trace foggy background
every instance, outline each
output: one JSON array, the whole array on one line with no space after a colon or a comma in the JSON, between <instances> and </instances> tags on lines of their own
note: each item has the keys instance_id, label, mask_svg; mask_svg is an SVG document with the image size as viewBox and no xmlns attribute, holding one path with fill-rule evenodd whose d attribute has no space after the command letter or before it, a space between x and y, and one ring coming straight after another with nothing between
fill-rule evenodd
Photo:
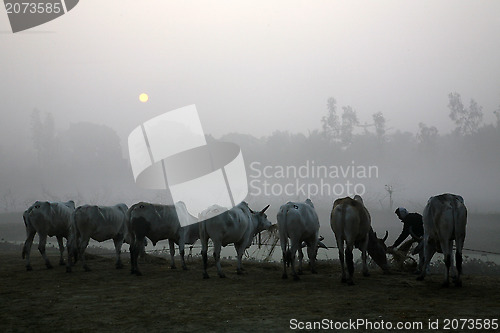
<instances>
[{"instance_id":1,"label":"foggy background","mask_svg":"<svg viewBox=\"0 0 500 333\"><path fill-rule=\"evenodd\" d=\"M500 164L500 16L500 3L495 1L314 1L237 1L108 1L84 0L65 16L24 32L12 34L5 9L0 11L0 211L22 211L36 200L74 200L78 206L85 203L108 204L123 202L129 205L140 200L165 201L163 193L143 190L135 186L128 159L127 137L131 130L150 118L185 105L196 104L205 133L210 140L230 141L240 144L247 167L255 160L265 165L302 165L308 160L320 165L377 165L379 177L363 181L367 189L365 200L369 209L388 211L404 204L409 210L421 212L429 196L446 192L461 194L471 212L499 212ZM272 202L271 221L281 203L306 197L249 197L248 201L258 209ZM310 198L323 209L331 208L334 198ZM151 99L142 104L137 97L144 91ZM393 189L393 206L388 199L387 185Z\"/></svg>"}]
</instances>

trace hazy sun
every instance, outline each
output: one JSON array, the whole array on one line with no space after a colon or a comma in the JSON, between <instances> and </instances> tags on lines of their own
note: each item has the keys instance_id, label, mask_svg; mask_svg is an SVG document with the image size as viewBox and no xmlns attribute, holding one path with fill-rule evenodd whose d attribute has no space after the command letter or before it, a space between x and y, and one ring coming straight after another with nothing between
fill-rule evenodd
<instances>
[{"instance_id":1,"label":"hazy sun","mask_svg":"<svg viewBox=\"0 0 500 333\"><path fill-rule=\"evenodd\" d=\"M149 97L146 93L141 93L139 96L139 100L144 103L148 101Z\"/></svg>"}]
</instances>

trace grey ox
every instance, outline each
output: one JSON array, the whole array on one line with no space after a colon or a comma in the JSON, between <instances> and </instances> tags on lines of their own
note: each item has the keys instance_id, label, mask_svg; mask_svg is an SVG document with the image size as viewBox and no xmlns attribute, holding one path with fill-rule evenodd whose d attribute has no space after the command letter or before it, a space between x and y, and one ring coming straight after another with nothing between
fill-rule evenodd
<instances>
[{"instance_id":1,"label":"grey ox","mask_svg":"<svg viewBox=\"0 0 500 333\"><path fill-rule=\"evenodd\" d=\"M371 217L360 196L356 195L354 199L347 197L335 200L332 210L330 218L331 227L335 235L338 248L342 274L341 281L346 282L350 285L354 284L353 279L354 269L353 256L352 252L354 247L359 248L362 254L363 276L369 276L367 264L367 252L370 248L370 254L374 261L386 272L389 270L386 255L386 248L384 242L388 235L382 240L377 238L371 227ZM347 275L346 273L344 264L347 266ZM345 258L344 255L344 241L345 243Z\"/></svg>"},{"instance_id":2,"label":"grey ox","mask_svg":"<svg viewBox=\"0 0 500 333\"><path fill-rule=\"evenodd\" d=\"M175 254L175 244L178 244L183 269L188 270L184 259L185 249L185 244L194 244L199 238L199 230L197 218L191 215L183 202L179 202L174 205L169 205L153 204L144 202L140 202L130 207L128 211L128 229L130 237L131 274L142 275L139 270L137 260L140 253L144 246L146 237L149 238L154 246L160 240L168 239L171 258L171 268L176 269L174 258ZM186 227L181 227L180 219L183 223Z\"/></svg>"},{"instance_id":3,"label":"grey ox","mask_svg":"<svg viewBox=\"0 0 500 333\"><path fill-rule=\"evenodd\" d=\"M56 236L58 242L60 254L60 265L65 265L63 257L64 249L63 238L68 239L70 226L71 215L75 208L74 201L62 202L37 201L23 213L24 222L26 229L27 238L24 244L21 258L26 259L26 269L29 271L33 269L30 263L30 256L31 248L35 234L38 233L39 237L39 243L38 248L44 260L47 268L53 268L46 254L46 246L47 236L51 237Z\"/></svg>"},{"instance_id":4,"label":"grey ox","mask_svg":"<svg viewBox=\"0 0 500 333\"><path fill-rule=\"evenodd\" d=\"M301 249L303 241L307 247L308 256L312 273L316 274L315 265L316 257L318 246L319 220L313 204L309 198L304 202L289 202L281 206L277 215L277 221L279 230L280 240L283 256L283 271L282 278L287 279L287 263L291 263L292 273L294 280L299 280L299 276L302 272L302 264L303 254ZM295 269L295 259L297 251L299 251L299 261L298 274ZM290 249L288 246L288 238L291 244Z\"/></svg>"},{"instance_id":5,"label":"grey ox","mask_svg":"<svg viewBox=\"0 0 500 333\"><path fill-rule=\"evenodd\" d=\"M242 202L229 210L216 205L211 207L199 214L200 220L200 237L202 248L201 252L203 260L203 279L209 278L207 271L207 262L208 238L212 239L214 248L213 253L218 273L221 278L226 277L221 268L220 257L221 247L233 243L237 253L237 274L242 274L243 270L241 261L244 251L249 248L255 235L258 233L271 227L271 223L267 218L265 212L269 206L267 206L259 212L255 212L251 210L246 202Z\"/></svg>"},{"instance_id":6,"label":"grey ox","mask_svg":"<svg viewBox=\"0 0 500 333\"><path fill-rule=\"evenodd\" d=\"M99 242L112 239L114 243L116 255L116 269L124 268L120 256L121 252L121 248L127 234L126 216L128 207L124 203L111 206L83 205L77 208L72 215L71 232L68 241L68 253L67 272L71 272L73 264L71 258L76 252L82 261L82 265L85 271L91 271L85 260L85 251L91 238Z\"/></svg>"},{"instance_id":7,"label":"grey ox","mask_svg":"<svg viewBox=\"0 0 500 333\"><path fill-rule=\"evenodd\" d=\"M449 286L449 271L453 263L452 250L453 252L453 240L455 240L456 252L456 262L457 276L453 278L455 285L458 287L462 286L461 276L462 270L462 251L466 234L467 210L462 197L458 195L450 194L443 194L429 198L423 213L424 235L423 239L424 245L424 254L425 262L420 274L417 279L422 281L425 276L431 260L436 251L443 253L445 265L445 278L442 285L445 287Z\"/></svg>"}]
</instances>

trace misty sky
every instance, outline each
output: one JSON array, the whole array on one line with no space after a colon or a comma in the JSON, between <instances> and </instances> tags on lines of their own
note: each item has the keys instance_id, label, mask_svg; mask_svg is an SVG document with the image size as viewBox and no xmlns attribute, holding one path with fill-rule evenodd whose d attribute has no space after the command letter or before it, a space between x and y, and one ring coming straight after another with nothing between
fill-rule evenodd
<instances>
[{"instance_id":1,"label":"misty sky","mask_svg":"<svg viewBox=\"0 0 500 333\"><path fill-rule=\"evenodd\" d=\"M54 114L57 129L67 129L70 122L88 121L109 126L117 131L124 145L131 130L144 121L163 112L196 103L206 133L218 136L230 132L248 133L257 136L269 135L276 129L303 132L320 128L328 97L336 97L339 106L350 105L356 110L362 123L371 121L371 114L382 111L387 119L389 128L398 128L415 133L420 122L436 126L442 134L454 128L448 117L448 93L457 91L467 106L471 97L483 106L486 124L494 121L493 111L500 106L500 1L195 1L83 0L66 15L28 31L12 34L5 9L0 10L0 135L3 147L13 141L9 136L29 144L29 116L34 108ZM138 98L141 91L150 94L149 103L141 103Z\"/></svg>"}]
</instances>

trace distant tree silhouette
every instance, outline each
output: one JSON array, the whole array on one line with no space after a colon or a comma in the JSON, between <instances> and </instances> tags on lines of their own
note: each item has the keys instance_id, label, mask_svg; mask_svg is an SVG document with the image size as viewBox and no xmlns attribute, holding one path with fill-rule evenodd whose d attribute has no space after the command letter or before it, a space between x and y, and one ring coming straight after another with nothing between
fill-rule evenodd
<instances>
[{"instance_id":1,"label":"distant tree silhouette","mask_svg":"<svg viewBox=\"0 0 500 333\"><path fill-rule=\"evenodd\" d=\"M37 153L38 161L41 163L45 163L53 158L55 153L56 147L56 140L54 120L52 113L46 113L43 122L42 120L41 113L38 109L34 109L31 114L31 135L34 147Z\"/></svg>"},{"instance_id":2,"label":"distant tree silhouette","mask_svg":"<svg viewBox=\"0 0 500 333\"><path fill-rule=\"evenodd\" d=\"M482 121L483 117L482 107L476 103L475 99L471 99L469 109L465 108L461 100L460 94L455 92L448 95L449 101L448 107L450 110L449 118L454 121L457 126L455 130L457 134L462 135L469 135L477 132Z\"/></svg>"},{"instance_id":3,"label":"distant tree silhouette","mask_svg":"<svg viewBox=\"0 0 500 333\"><path fill-rule=\"evenodd\" d=\"M331 141L335 140L339 137L340 131L341 126L340 125L339 118L337 114L336 100L332 96L327 101L327 115L322 117L321 121L322 123L323 132L327 139Z\"/></svg>"}]
</instances>

